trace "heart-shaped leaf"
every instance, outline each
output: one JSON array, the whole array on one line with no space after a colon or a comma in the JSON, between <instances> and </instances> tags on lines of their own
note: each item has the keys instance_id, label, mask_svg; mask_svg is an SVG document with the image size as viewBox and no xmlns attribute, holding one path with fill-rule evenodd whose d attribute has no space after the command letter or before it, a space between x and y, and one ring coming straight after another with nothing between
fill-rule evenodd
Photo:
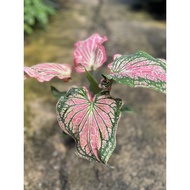
<instances>
[{"instance_id":1,"label":"heart-shaped leaf","mask_svg":"<svg viewBox=\"0 0 190 190\"><path fill-rule=\"evenodd\" d=\"M33 66L29 67L24 66L24 79L31 78L36 78L39 82L50 81L53 77L57 77L61 79L65 82L66 82L71 78L71 74L72 70L70 65L69 64L47 63L40 63L42 64L37 64Z\"/></svg>"},{"instance_id":2,"label":"heart-shaped leaf","mask_svg":"<svg viewBox=\"0 0 190 190\"><path fill-rule=\"evenodd\" d=\"M166 91L166 63L164 59L157 59L142 51L138 51L137 53L129 55L122 55L116 54L114 57L115 60L110 64L107 66L111 69L111 74L109 75L105 75L108 79L112 79L119 83L128 85L132 87L144 87L153 89L165 93Z\"/></svg>"},{"instance_id":3,"label":"heart-shaped leaf","mask_svg":"<svg viewBox=\"0 0 190 190\"><path fill-rule=\"evenodd\" d=\"M121 99L115 99L110 96L108 92L104 91L101 92L92 97L89 92L85 87L73 87L67 92L66 96L62 96L59 100L56 107L58 123L65 133L69 134L75 139L76 143L76 154L81 157L106 164L108 160L115 148L116 142L116 136L117 124L120 117L120 109L122 105Z\"/></svg>"}]
</instances>

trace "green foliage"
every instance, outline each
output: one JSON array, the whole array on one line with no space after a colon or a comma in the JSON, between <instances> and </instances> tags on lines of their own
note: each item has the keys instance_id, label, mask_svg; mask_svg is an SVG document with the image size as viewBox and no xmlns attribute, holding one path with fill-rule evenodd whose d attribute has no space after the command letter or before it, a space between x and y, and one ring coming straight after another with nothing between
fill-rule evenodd
<instances>
[{"instance_id":1,"label":"green foliage","mask_svg":"<svg viewBox=\"0 0 190 190\"><path fill-rule=\"evenodd\" d=\"M54 97L58 99L62 96L65 96L67 92L62 92L58 91L55 87L51 86L51 91Z\"/></svg>"},{"instance_id":2,"label":"green foliage","mask_svg":"<svg viewBox=\"0 0 190 190\"><path fill-rule=\"evenodd\" d=\"M45 27L48 24L49 16L54 14L55 13L55 9L49 4L45 3L45 1L41 0L24 0L24 32L27 34L31 34L33 31L34 26L37 24L41 27Z\"/></svg>"},{"instance_id":3,"label":"green foliage","mask_svg":"<svg viewBox=\"0 0 190 190\"><path fill-rule=\"evenodd\" d=\"M120 111L123 113L128 112L133 112L132 108L126 105L124 105L122 106Z\"/></svg>"},{"instance_id":4,"label":"green foliage","mask_svg":"<svg viewBox=\"0 0 190 190\"><path fill-rule=\"evenodd\" d=\"M95 94L100 92L101 90L101 88L99 88L97 81L96 81L90 73L91 72L89 72L85 69L86 76L88 80L90 83L90 90L92 93L96 93Z\"/></svg>"}]
</instances>

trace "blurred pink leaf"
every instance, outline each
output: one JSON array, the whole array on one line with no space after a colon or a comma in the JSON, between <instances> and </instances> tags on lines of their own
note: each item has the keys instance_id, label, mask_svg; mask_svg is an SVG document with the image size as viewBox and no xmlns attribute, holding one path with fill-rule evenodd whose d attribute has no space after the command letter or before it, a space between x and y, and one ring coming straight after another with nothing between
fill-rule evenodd
<instances>
[{"instance_id":1,"label":"blurred pink leaf","mask_svg":"<svg viewBox=\"0 0 190 190\"><path fill-rule=\"evenodd\" d=\"M24 66L24 79L31 78L36 78L39 82L50 81L53 77L57 77L60 79L61 79L66 82L71 78L71 74L72 70L71 66L69 64L47 63L43 63L28 67Z\"/></svg>"},{"instance_id":2,"label":"blurred pink leaf","mask_svg":"<svg viewBox=\"0 0 190 190\"><path fill-rule=\"evenodd\" d=\"M119 99L115 99L110 96L107 92L103 91L99 93L92 97L88 90L84 87L72 87L67 93L67 94L61 97L58 102L56 107L57 113L57 117L59 125L63 131L71 136L75 139L76 145L76 154L81 157L106 164L108 160L115 148L116 142L116 135L117 125L120 115L120 109L122 105L122 101Z\"/></svg>"},{"instance_id":3,"label":"blurred pink leaf","mask_svg":"<svg viewBox=\"0 0 190 190\"><path fill-rule=\"evenodd\" d=\"M103 64L107 59L105 50L104 46L100 45L104 42L107 41L107 37L106 36L102 37L98 34L95 34L83 41L80 41L76 43L75 44L74 59L75 57L74 62L75 68L77 72L85 72L85 68L88 71L92 70L96 70L98 68L103 65Z\"/></svg>"}]
</instances>

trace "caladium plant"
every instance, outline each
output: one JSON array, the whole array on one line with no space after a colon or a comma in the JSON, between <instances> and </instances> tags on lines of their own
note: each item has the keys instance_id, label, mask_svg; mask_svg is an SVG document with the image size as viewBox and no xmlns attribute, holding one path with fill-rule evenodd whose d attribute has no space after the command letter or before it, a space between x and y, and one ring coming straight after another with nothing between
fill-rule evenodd
<instances>
[{"instance_id":1,"label":"caladium plant","mask_svg":"<svg viewBox=\"0 0 190 190\"><path fill-rule=\"evenodd\" d=\"M166 94L166 60L159 58L155 58L148 54L142 51L137 51L136 53L129 55L125 55L115 54L113 57L113 62L107 65L110 72L110 74L102 74L102 78L99 84L89 71L95 70L102 66L107 60L105 48L102 43L108 40L106 36L102 37L98 34L94 34L86 40L75 43L74 48L74 67L77 72L85 74L90 84L89 89L84 86L80 87L76 86L72 86L67 92L60 92L54 87L50 87L53 94L58 100L56 107L56 111L58 123L62 130L73 138L76 144L76 154L81 157L90 160L105 164L106 165L116 146L116 137L117 127L121 112L130 110L128 106L124 106L121 99L111 97L110 93L113 80L114 81L132 87L143 87L152 89ZM34 77L40 82L50 81L53 77L57 77L66 83L70 79L72 70L70 64L46 63L42 63L29 67L24 67L24 79Z\"/></svg>"}]
</instances>

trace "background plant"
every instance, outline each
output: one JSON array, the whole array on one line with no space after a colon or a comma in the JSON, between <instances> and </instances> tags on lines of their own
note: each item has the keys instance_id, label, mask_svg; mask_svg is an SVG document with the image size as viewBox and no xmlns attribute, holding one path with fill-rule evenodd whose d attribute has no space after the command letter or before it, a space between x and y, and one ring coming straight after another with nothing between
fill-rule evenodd
<instances>
[{"instance_id":1,"label":"background plant","mask_svg":"<svg viewBox=\"0 0 190 190\"><path fill-rule=\"evenodd\" d=\"M50 1L38 0L24 0L24 31L26 34L30 34L32 33L35 26L37 25L43 28L48 24L49 20L49 16L50 16L56 13L55 12L56 4Z\"/></svg>"}]
</instances>

